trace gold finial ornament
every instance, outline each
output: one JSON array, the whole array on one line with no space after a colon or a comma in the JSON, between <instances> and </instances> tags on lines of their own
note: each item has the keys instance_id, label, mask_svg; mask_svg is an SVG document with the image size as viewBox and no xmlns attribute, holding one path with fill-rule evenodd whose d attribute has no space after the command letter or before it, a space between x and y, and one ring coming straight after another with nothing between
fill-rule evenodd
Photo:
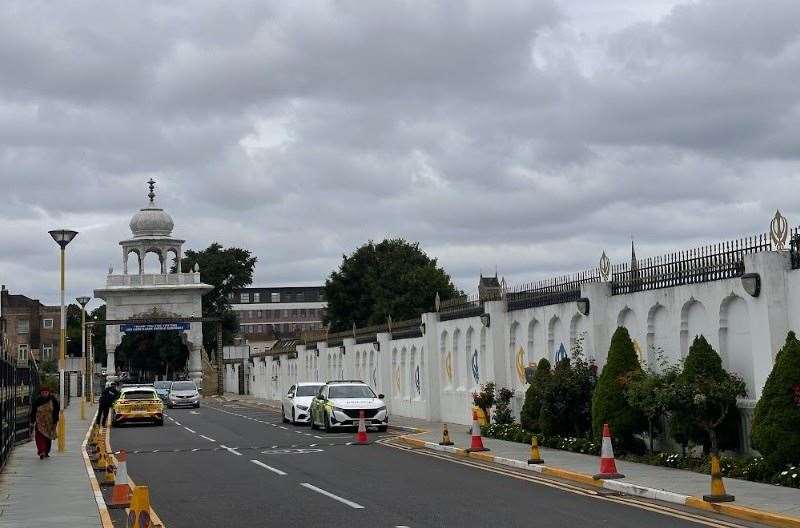
<instances>
[{"instance_id":1,"label":"gold finial ornament","mask_svg":"<svg viewBox=\"0 0 800 528\"><path fill-rule=\"evenodd\" d=\"M773 246L777 251L783 251L785 250L788 233L788 223L785 217L777 210L770 224L770 235Z\"/></svg>"},{"instance_id":2,"label":"gold finial ornament","mask_svg":"<svg viewBox=\"0 0 800 528\"><path fill-rule=\"evenodd\" d=\"M606 254L604 250L600 260L599 267L600 277L602 282L611 282L612 277L611 264L610 260Z\"/></svg>"}]
</instances>

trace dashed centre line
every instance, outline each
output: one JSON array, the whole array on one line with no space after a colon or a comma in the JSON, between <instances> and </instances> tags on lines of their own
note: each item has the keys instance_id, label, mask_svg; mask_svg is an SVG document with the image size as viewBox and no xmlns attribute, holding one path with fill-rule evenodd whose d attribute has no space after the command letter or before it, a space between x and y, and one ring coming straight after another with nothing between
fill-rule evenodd
<instances>
[{"instance_id":1,"label":"dashed centre line","mask_svg":"<svg viewBox=\"0 0 800 528\"><path fill-rule=\"evenodd\" d=\"M333 499L355 509L364 509L364 506L344 498L336 495L332 493L307 483L301 483L301 486Z\"/></svg>"},{"instance_id":2,"label":"dashed centre line","mask_svg":"<svg viewBox=\"0 0 800 528\"><path fill-rule=\"evenodd\" d=\"M242 456L242 453L238 452L235 447L233 448L225 446L226 445L221 445L222 448L231 453L238 456Z\"/></svg>"},{"instance_id":3,"label":"dashed centre line","mask_svg":"<svg viewBox=\"0 0 800 528\"><path fill-rule=\"evenodd\" d=\"M203 435L201 435L199 436L207 440L212 442L216 442L216 440L207 436Z\"/></svg>"},{"instance_id":4,"label":"dashed centre line","mask_svg":"<svg viewBox=\"0 0 800 528\"><path fill-rule=\"evenodd\" d=\"M185 429L191 433L196 434L196 431L188 427L184 426Z\"/></svg>"},{"instance_id":5,"label":"dashed centre line","mask_svg":"<svg viewBox=\"0 0 800 528\"><path fill-rule=\"evenodd\" d=\"M268 470L281 476L284 476L288 474L276 468L267 465L260 461L256 460L251 460L251 462L263 468Z\"/></svg>"}]
</instances>

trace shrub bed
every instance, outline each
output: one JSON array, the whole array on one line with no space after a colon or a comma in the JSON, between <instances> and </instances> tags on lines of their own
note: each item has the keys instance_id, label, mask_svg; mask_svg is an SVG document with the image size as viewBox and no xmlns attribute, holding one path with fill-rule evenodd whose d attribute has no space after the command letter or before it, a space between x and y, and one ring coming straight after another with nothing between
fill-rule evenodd
<instances>
[{"instance_id":1,"label":"shrub bed","mask_svg":"<svg viewBox=\"0 0 800 528\"><path fill-rule=\"evenodd\" d=\"M763 457L721 457L721 469L723 476L756 482L768 483L788 487L800 488L800 464L787 465L784 470L776 473L772 470ZM706 456L700 458L685 456L679 453L662 452L651 455L621 455L618 459L657 466L688 470L704 474L710 474L710 458ZM563 437L559 436L545 436L537 435L540 446L583 454L599 455L601 445L590 438ZM481 428L484 437L530 444L532 433L523 429L518 422L510 424L492 424Z\"/></svg>"}]
</instances>

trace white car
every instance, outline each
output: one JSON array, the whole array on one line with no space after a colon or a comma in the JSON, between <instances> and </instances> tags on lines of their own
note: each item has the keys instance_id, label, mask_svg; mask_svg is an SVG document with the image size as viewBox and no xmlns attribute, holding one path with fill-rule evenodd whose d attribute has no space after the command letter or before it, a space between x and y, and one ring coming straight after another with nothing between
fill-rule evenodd
<instances>
[{"instance_id":1,"label":"white car","mask_svg":"<svg viewBox=\"0 0 800 528\"><path fill-rule=\"evenodd\" d=\"M352 427L358 425L360 414L364 413L366 427L376 427L380 431L387 431L389 419L387 407L382 394L378 395L364 382L355 381L331 381L326 384L312 401L310 409L312 430L321 427L328 431L341 427Z\"/></svg>"},{"instance_id":2,"label":"white car","mask_svg":"<svg viewBox=\"0 0 800 528\"><path fill-rule=\"evenodd\" d=\"M169 408L182 407L189 407L200 408L200 398L199 389L193 381L173 381L167 394L166 403Z\"/></svg>"},{"instance_id":3,"label":"white car","mask_svg":"<svg viewBox=\"0 0 800 528\"><path fill-rule=\"evenodd\" d=\"M301 382L292 386L282 400L282 418L285 423L290 422L294 424L301 423L308 423L310 417L309 408L313 399L324 384L319 382Z\"/></svg>"}]
</instances>

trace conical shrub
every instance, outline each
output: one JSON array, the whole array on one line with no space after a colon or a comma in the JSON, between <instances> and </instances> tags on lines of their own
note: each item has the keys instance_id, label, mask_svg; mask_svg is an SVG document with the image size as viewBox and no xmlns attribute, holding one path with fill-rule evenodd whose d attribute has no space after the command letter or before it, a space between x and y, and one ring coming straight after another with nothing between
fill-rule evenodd
<instances>
[{"instance_id":1,"label":"conical shrub","mask_svg":"<svg viewBox=\"0 0 800 528\"><path fill-rule=\"evenodd\" d=\"M542 397L551 379L551 368L550 363L546 358L542 358L538 363L530 385L526 392L525 399L521 412L520 421L523 428L530 431L539 432L541 428L539 421L543 401Z\"/></svg>"},{"instance_id":2,"label":"conical shrub","mask_svg":"<svg viewBox=\"0 0 800 528\"><path fill-rule=\"evenodd\" d=\"M785 344L778 354L755 410L753 422L752 437L753 445L765 458L768 464L778 471L788 463L800 462L800 344L794 332L789 332Z\"/></svg>"}]
</instances>

